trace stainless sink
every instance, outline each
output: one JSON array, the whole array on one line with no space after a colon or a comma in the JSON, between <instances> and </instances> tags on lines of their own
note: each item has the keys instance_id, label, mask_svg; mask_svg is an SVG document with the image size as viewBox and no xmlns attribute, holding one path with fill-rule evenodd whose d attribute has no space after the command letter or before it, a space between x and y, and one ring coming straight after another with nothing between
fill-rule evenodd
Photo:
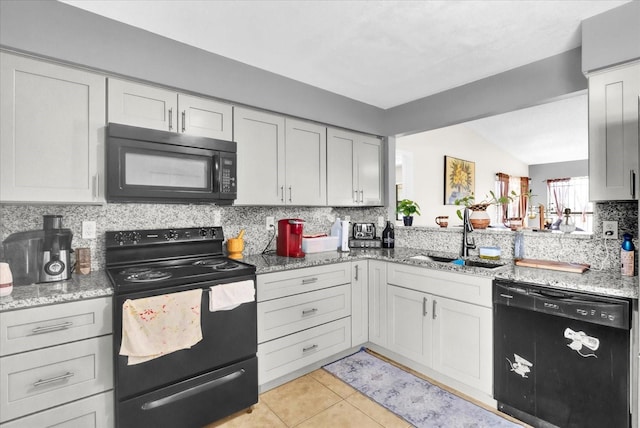
<instances>
[{"instance_id":1,"label":"stainless sink","mask_svg":"<svg viewBox=\"0 0 640 428\"><path fill-rule=\"evenodd\" d=\"M504 264L492 263L470 260L465 260L465 266L476 267L491 269L493 269L504 266Z\"/></svg>"},{"instance_id":2,"label":"stainless sink","mask_svg":"<svg viewBox=\"0 0 640 428\"><path fill-rule=\"evenodd\" d=\"M429 261L445 263L449 263L457 259L453 258L443 257L438 256L428 255L419 255L410 257L411 259L418 260Z\"/></svg>"},{"instance_id":3,"label":"stainless sink","mask_svg":"<svg viewBox=\"0 0 640 428\"><path fill-rule=\"evenodd\" d=\"M410 259L417 260L436 262L445 263L451 263L456 260L461 260L458 258L454 258L437 256L433 255L418 255L410 257ZM504 266L504 264L496 263L492 263L480 261L472 260L464 260L464 263L455 263L457 264L472 267L476 267L489 269L493 269Z\"/></svg>"}]
</instances>

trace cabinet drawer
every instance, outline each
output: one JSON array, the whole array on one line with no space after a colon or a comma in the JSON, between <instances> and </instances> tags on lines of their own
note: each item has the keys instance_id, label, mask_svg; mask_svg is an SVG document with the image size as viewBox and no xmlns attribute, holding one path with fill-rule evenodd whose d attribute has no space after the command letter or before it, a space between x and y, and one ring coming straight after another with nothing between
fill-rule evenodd
<instances>
[{"instance_id":1,"label":"cabinet drawer","mask_svg":"<svg viewBox=\"0 0 640 428\"><path fill-rule=\"evenodd\" d=\"M350 318L347 317L262 344L258 345L259 377L259 384L264 384L294 371L349 348L351 341L351 333Z\"/></svg>"},{"instance_id":2,"label":"cabinet drawer","mask_svg":"<svg viewBox=\"0 0 640 428\"><path fill-rule=\"evenodd\" d=\"M264 302L258 303L258 343L260 343L302 330L345 317L350 315L351 298L350 293L350 285L339 286L310 292Z\"/></svg>"},{"instance_id":3,"label":"cabinet drawer","mask_svg":"<svg viewBox=\"0 0 640 428\"><path fill-rule=\"evenodd\" d=\"M112 337L108 335L29 352L0 358L0 423L21 416L112 389L113 385L112 364Z\"/></svg>"},{"instance_id":4,"label":"cabinet drawer","mask_svg":"<svg viewBox=\"0 0 640 428\"><path fill-rule=\"evenodd\" d=\"M351 283L351 263L335 263L327 265L277 272L257 276L257 301L259 302L320 289L343 284Z\"/></svg>"},{"instance_id":5,"label":"cabinet drawer","mask_svg":"<svg viewBox=\"0 0 640 428\"><path fill-rule=\"evenodd\" d=\"M97 336L108 334L112 333L112 298L99 298L80 301L13 311L0 313L0 356L3 356Z\"/></svg>"},{"instance_id":6,"label":"cabinet drawer","mask_svg":"<svg viewBox=\"0 0 640 428\"><path fill-rule=\"evenodd\" d=\"M109 391L47 410L3 424L0 424L0 428L23 428L27 427L56 428L112 428L114 425L114 403L113 392Z\"/></svg>"},{"instance_id":7,"label":"cabinet drawer","mask_svg":"<svg viewBox=\"0 0 640 428\"><path fill-rule=\"evenodd\" d=\"M488 307L492 307L492 279L488 277L477 276L458 273L392 263L389 263L387 269L387 283L394 285L470 303Z\"/></svg>"}]
</instances>

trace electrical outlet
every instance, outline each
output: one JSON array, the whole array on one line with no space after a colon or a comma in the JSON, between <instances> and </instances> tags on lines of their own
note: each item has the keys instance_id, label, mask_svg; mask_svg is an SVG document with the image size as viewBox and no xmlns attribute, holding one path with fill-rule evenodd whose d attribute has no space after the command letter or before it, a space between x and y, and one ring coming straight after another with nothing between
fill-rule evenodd
<instances>
[{"instance_id":1,"label":"electrical outlet","mask_svg":"<svg viewBox=\"0 0 640 428\"><path fill-rule=\"evenodd\" d=\"M602 236L605 239L618 239L618 222L616 221L603 221Z\"/></svg>"},{"instance_id":2,"label":"electrical outlet","mask_svg":"<svg viewBox=\"0 0 640 428\"><path fill-rule=\"evenodd\" d=\"M382 216L378 216L378 220L377 223L378 227L383 227L385 226L384 217Z\"/></svg>"},{"instance_id":3,"label":"electrical outlet","mask_svg":"<svg viewBox=\"0 0 640 428\"><path fill-rule=\"evenodd\" d=\"M274 217L270 216L268 217L266 217L265 224L266 230L270 230L275 229L275 221Z\"/></svg>"},{"instance_id":4,"label":"electrical outlet","mask_svg":"<svg viewBox=\"0 0 640 428\"><path fill-rule=\"evenodd\" d=\"M94 221L83 221L82 224L82 238L85 239L96 239L96 222Z\"/></svg>"}]
</instances>

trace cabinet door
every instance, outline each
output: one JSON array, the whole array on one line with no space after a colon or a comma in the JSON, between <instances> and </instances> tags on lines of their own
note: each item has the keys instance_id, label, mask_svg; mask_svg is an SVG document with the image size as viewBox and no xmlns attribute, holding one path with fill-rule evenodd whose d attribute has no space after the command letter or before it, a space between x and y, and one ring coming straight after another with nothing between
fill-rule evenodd
<instances>
[{"instance_id":1,"label":"cabinet door","mask_svg":"<svg viewBox=\"0 0 640 428\"><path fill-rule=\"evenodd\" d=\"M439 372L464 383L488 394L492 394L493 375L492 368L492 313L491 309L436 296L431 305L431 313L433 328L433 368Z\"/></svg>"},{"instance_id":2,"label":"cabinet door","mask_svg":"<svg viewBox=\"0 0 640 428\"><path fill-rule=\"evenodd\" d=\"M238 170L238 195L235 205L284 205L285 159L284 151L285 123L284 117L242 108L235 108L234 123L234 133L237 144Z\"/></svg>"},{"instance_id":3,"label":"cabinet door","mask_svg":"<svg viewBox=\"0 0 640 428\"><path fill-rule=\"evenodd\" d=\"M368 341L368 261L352 262L351 301L351 307L352 347L358 346Z\"/></svg>"},{"instance_id":4,"label":"cabinet door","mask_svg":"<svg viewBox=\"0 0 640 428\"><path fill-rule=\"evenodd\" d=\"M387 347L387 290L386 271L387 263L380 261L370 260L368 268L368 301L369 324L368 328L369 334L369 341L381 346Z\"/></svg>"},{"instance_id":5,"label":"cabinet door","mask_svg":"<svg viewBox=\"0 0 640 428\"><path fill-rule=\"evenodd\" d=\"M604 71L589 77L589 159L590 201L610 200L632 200L638 198L638 133L640 94L640 62L635 64Z\"/></svg>"},{"instance_id":6,"label":"cabinet door","mask_svg":"<svg viewBox=\"0 0 640 428\"><path fill-rule=\"evenodd\" d=\"M380 140L374 137L366 136L360 136L358 139L356 160L357 165L354 169L357 174L357 189L359 193L359 204L369 206L378 206L383 205L382 200L382 144Z\"/></svg>"},{"instance_id":7,"label":"cabinet door","mask_svg":"<svg viewBox=\"0 0 640 428\"><path fill-rule=\"evenodd\" d=\"M179 132L187 134L219 139L230 141L233 139L232 120L232 113L233 107L229 104L222 103L217 101L192 96L183 94L178 94L178 105L180 113L179 118Z\"/></svg>"},{"instance_id":8,"label":"cabinet door","mask_svg":"<svg viewBox=\"0 0 640 428\"><path fill-rule=\"evenodd\" d=\"M433 297L427 294L399 287L388 285L387 290L388 307L387 314L388 336L388 349L426 366L431 366L432 351L431 346L432 338L430 313Z\"/></svg>"},{"instance_id":9,"label":"cabinet door","mask_svg":"<svg viewBox=\"0 0 640 428\"><path fill-rule=\"evenodd\" d=\"M327 131L327 203L331 206L356 206L360 195L357 189L357 172L353 170L356 163L354 157L354 148L356 144L356 135L352 133L340 130L329 128Z\"/></svg>"},{"instance_id":10,"label":"cabinet door","mask_svg":"<svg viewBox=\"0 0 640 428\"><path fill-rule=\"evenodd\" d=\"M286 127L285 144L286 165L285 204L290 205L323 206L327 205L326 188L326 128L315 124L287 118L285 122Z\"/></svg>"},{"instance_id":11,"label":"cabinet door","mask_svg":"<svg viewBox=\"0 0 640 428\"><path fill-rule=\"evenodd\" d=\"M2 95L0 102L0 193L2 202L104 202L104 195L102 189L105 116L105 77L75 69L6 53L0 53L0 91Z\"/></svg>"},{"instance_id":12,"label":"cabinet door","mask_svg":"<svg viewBox=\"0 0 640 428\"><path fill-rule=\"evenodd\" d=\"M177 93L174 91L122 80L110 78L108 82L108 121L128 125L160 130L178 132L177 121L178 114L177 101Z\"/></svg>"}]
</instances>

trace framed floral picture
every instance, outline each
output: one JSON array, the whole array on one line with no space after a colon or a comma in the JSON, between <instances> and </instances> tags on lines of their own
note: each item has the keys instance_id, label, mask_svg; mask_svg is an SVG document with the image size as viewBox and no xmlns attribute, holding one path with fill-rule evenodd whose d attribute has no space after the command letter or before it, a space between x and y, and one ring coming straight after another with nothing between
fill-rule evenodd
<instances>
[{"instance_id":1,"label":"framed floral picture","mask_svg":"<svg viewBox=\"0 0 640 428\"><path fill-rule=\"evenodd\" d=\"M444 177L444 205L454 205L456 199L462 198L475 192L475 163L473 162L460 159L448 156L445 156Z\"/></svg>"}]
</instances>

